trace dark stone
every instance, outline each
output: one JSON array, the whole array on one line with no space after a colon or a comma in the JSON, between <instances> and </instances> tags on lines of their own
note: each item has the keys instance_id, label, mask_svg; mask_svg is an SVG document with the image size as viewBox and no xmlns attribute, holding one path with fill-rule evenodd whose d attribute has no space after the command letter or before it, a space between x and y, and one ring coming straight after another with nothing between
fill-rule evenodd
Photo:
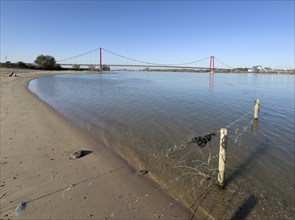
<instances>
[{"instance_id":1,"label":"dark stone","mask_svg":"<svg viewBox=\"0 0 295 220\"><path fill-rule=\"evenodd\" d=\"M79 159L81 156L82 150L77 150L79 151L75 151L71 153L70 154L70 159L74 159L72 160Z\"/></svg>"},{"instance_id":2,"label":"dark stone","mask_svg":"<svg viewBox=\"0 0 295 220\"><path fill-rule=\"evenodd\" d=\"M140 175L144 175L148 174L149 171L147 170L139 170L138 173Z\"/></svg>"}]
</instances>

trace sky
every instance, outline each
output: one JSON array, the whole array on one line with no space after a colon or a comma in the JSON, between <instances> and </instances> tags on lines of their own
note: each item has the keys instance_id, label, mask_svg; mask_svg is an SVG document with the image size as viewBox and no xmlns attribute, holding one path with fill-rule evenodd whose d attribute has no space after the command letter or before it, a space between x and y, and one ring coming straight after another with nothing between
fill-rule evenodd
<instances>
[{"instance_id":1,"label":"sky","mask_svg":"<svg viewBox=\"0 0 295 220\"><path fill-rule=\"evenodd\" d=\"M96 48L101 47L125 56L144 61L158 63L179 63L188 62L212 56L232 67L250 67L257 65L270 66L283 69L294 69L294 0L264 1L245 0L215 1L211 0L203 1L87 1L41 1L27 1L1 0L1 62L8 60L12 62L33 62L39 54L52 55L57 60L77 55Z\"/></svg>"}]
</instances>

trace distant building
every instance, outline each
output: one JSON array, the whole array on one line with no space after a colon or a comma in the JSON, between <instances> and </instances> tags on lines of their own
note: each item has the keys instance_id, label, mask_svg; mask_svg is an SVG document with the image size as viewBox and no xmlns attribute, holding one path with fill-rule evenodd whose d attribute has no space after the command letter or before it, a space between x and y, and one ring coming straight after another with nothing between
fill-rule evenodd
<instances>
[{"instance_id":1,"label":"distant building","mask_svg":"<svg viewBox=\"0 0 295 220\"><path fill-rule=\"evenodd\" d=\"M273 69L269 67L265 67L264 70L266 72L273 72Z\"/></svg>"},{"instance_id":2,"label":"distant building","mask_svg":"<svg viewBox=\"0 0 295 220\"><path fill-rule=\"evenodd\" d=\"M248 72L273 72L274 70L273 68L269 67L264 67L261 65L256 65L258 66L254 66L250 69L248 69Z\"/></svg>"},{"instance_id":3,"label":"distant building","mask_svg":"<svg viewBox=\"0 0 295 220\"><path fill-rule=\"evenodd\" d=\"M259 72L264 70L265 69L261 66L263 65L258 65L256 66L252 66L253 71L255 72Z\"/></svg>"}]
</instances>

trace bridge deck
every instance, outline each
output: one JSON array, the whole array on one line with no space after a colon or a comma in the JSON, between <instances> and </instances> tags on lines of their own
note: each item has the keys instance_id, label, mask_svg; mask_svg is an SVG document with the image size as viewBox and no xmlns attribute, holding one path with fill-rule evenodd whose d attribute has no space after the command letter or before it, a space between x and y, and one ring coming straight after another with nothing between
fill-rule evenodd
<instances>
[{"instance_id":1,"label":"bridge deck","mask_svg":"<svg viewBox=\"0 0 295 220\"><path fill-rule=\"evenodd\" d=\"M199 69L210 70L210 68L208 67L202 67L184 66L180 66L158 65L150 65L132 64L103 64L103 66L116 67L135 67L152 68L172 68L189 69ZM58 63L62 66L70 66L74 65L85 66L100 66L100 64L70 64Z\"/></svg>"}]
</instances>

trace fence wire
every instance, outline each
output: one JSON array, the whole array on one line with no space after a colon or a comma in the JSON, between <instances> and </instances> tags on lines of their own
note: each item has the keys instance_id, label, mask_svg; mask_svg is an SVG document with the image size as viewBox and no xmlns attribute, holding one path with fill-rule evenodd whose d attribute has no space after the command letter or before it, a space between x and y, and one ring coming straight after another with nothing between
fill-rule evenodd
<instances>
[{"instance_id":1,"label":"fence wire","mask_svg":"<svg viewBox=\"0 0 295 220\"><path fill-rule=\"evenodd\" d=\"M153 194L157 192L161 189L164 189L174 195L175 200L161 208L161 213L156 213L154 218L161 218L161 216L165 216L174 202L183 202L187 204L191 212L188 217L189 219L193 219L198 209L201 209L203 201L208 203L209 200L216 191L216 184L218 172L219 140L220 129L207 134L203 134L193 137L189 136L181 142L183 143L175 144L171 147L167 146L161 149L154 148L154 150L147 158L144 162L151 172L161 179L159 187L151 192L147 192L128 204L125 205L123 209L113 211L107 218L116 218L120 217L120 213L126 209L131 208L134 204L150 198ZM253 111L252 109L242 115L225 126L228 130L228 138L230 138L233 143L233 147L240 144L240 141L253 124L252 114L249 114Z\"/></svg>"}]
</instances>

